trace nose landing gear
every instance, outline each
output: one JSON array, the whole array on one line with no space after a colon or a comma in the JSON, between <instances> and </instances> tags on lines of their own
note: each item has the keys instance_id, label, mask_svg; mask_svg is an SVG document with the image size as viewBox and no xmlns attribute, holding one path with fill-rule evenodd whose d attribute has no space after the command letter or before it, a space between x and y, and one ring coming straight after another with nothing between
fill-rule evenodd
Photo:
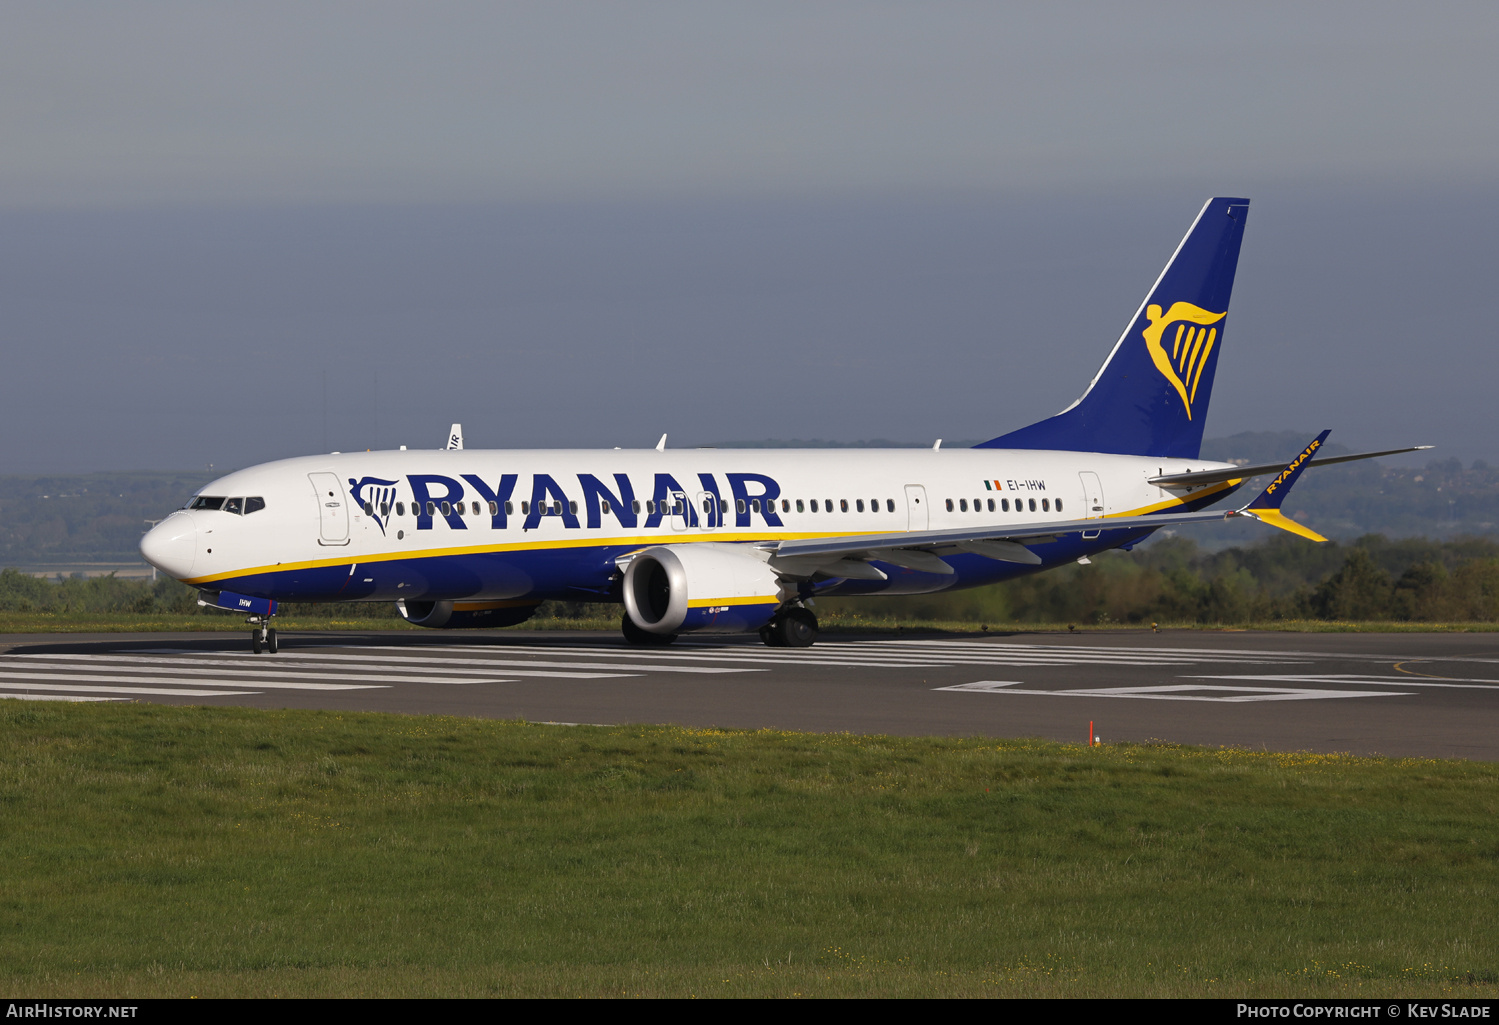
<instances>
[{"instance_id":1,"label":"nose landing gear","mask_svg":"<svg viewBox=\"0 0 1499 1025\"><path fill-rule=\"evenodd\" d=\"M270 617L254 616L249 616L246 621L251 627L251 648L253 654L260 654L264 651L274 654L278 652L278 642L276 629L270 626Z\"/></svg>"}]
</instances>

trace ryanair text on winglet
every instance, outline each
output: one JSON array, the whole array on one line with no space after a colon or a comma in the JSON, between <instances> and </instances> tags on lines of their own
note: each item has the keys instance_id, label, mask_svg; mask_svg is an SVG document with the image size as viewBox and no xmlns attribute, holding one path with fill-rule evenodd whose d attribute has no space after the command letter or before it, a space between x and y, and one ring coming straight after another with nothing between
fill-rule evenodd
<instances>
[{"instance_id":1,"label":"ryanair text on winglet","mask_svg":"<svg viewBox=\"0 0 1499 1025\"><path fill-rule=\"evenodd\" d=\"M1273 494L1278 487L1282 483L1289 477L1294 474L1298 467L1320 447L1322 443L1320 439L1314 441L1273 480L1266 489L1266 494Z\"/></svg>"}]
</instances>

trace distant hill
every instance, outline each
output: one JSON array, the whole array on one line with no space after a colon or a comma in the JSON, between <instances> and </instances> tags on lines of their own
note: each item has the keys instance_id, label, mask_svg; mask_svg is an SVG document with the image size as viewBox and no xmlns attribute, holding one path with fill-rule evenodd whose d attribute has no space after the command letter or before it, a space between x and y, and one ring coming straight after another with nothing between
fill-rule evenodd
<instances>
[{"instance_id":1,"label":"distant hill","mask_svg":"<svg viewBox=\"0 0 1499 1025\"><path fill-rule=\"evenodd\" d=\"M207 472L135 472L79 475L0 476L0 566L32 567L90 562L139 563L137 545L150 520L162 518L215 476ZM1433 459L1420 468L1392 467L1379 460L1313 470L1304 476L1291 495L1287 512L1333 539L1348 540L1367 534L1444 539L1461 536L1499 535L1499 471L1480 460L1466 467L1457 459ZM1250 432L1204 441L1205 459L1261 463L1291 458L1315 431ZM1246 523L1188 525L1160 535L1190 537L1209 550L1253 543L1268 536L1267 527ZM834 442L812 439L722 443L721 448L925 448L931 443L886 441ZM944 441L945 449L972 446L973 440ZM1329 444L1327 454L1347 453L1348 448ZM1242 499L1252 484L1233 497Z\"/></svg>"},{"instance_id":2,"label":"distant hill","mask_svg":"<svg viewBox=\"0 0 1499 1025\"><path fill-rule=\"evenodd\" d=\"M0 476L0 565L33 567L55 563L96 562L141 562L137 547L148 521L163 518L216 475L208 472L134 472L79 475L44 475Z\"/></svg>"}]
</instances>

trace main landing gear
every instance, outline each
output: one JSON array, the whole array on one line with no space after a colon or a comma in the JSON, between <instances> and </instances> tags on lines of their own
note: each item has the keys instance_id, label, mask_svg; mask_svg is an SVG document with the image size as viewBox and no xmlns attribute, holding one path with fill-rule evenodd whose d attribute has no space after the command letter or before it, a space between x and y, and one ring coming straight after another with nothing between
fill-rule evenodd
<instances>
[{"instance_id":1,"label":"main landing gear","mask_svg":"<svg viewBox=\"0 0 1499 1025\"><path fill-rule=\"evenodd\" d=\"M627 643L638 646L657 647L671 645L677 638L678 634L658 634L643 630L634 623L627 612L622 618L621 627L623 635Z\"/></svg>"},{"instance_id":2,"label":"main landing gear","mask_svg":"<svg viewBox=\"0 0 1499 1025\"><path fill-rule=\"evenodd\" d=\"M269 625L269 617L249 616L246 621L251 627L251 648L253 654L260 654L264 651L275 654L278 650L277 630Z\"/></svg>"},{"instance_id":3,"label":"main landing gear","mask_svg":"<svg viewBox=\"0 0 1499 1025\"><path fill-rule=\"evenodd\" d=\"M810 647L818 636L818 623L816 617L810 610L800 606L788 606L777 613L759 632L765 644L772 647Z\"/></svg>"}]
</instances>

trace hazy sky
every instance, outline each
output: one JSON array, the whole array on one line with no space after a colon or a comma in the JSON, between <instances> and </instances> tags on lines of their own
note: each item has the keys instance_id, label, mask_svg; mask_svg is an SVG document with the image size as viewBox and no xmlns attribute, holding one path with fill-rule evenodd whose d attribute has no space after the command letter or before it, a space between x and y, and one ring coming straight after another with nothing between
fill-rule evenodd
<instances>
[{"instance_id":1,"label":"hazy sky","mask_svg":"<svg viewBox=\"0 0 1499 1025\"><path fill-rule=\"evenodd\" d=\"M0 471L239 465L320 448L438 444L449 421L464 420L472 445L648 445L664 430L685 445L764 437L986 438L1056 411L1080 393L1207 195L1247 195L1254 200L1207 433L1328 425L1353 448L1435 442L1443 454L1496 459L1499 181L1499 4L564 4L78 4L9 3L0 14L0 422L7 441Z\"/></svg>"}]
</instances>

